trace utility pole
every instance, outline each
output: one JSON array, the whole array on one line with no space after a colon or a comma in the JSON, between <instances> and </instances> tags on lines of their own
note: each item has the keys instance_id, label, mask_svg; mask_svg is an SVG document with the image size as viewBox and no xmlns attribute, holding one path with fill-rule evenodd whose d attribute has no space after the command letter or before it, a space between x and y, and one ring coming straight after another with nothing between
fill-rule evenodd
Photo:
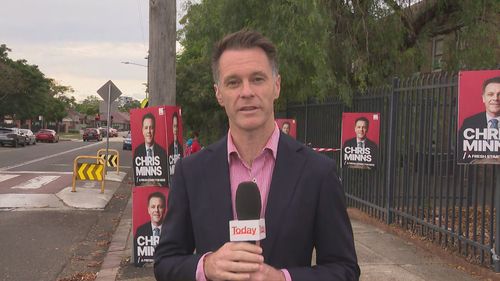
<instances>
[{"instance_id":1,"label":"utility pole","mask_svg":"<svg viewBox=\"0 0 500 281\"><path fill-rule=\"evenodd\" d=\"M149 18L150 23L149 28L149 42L148 71L149 83L148 87L149 91L149 106L162 105L176 105L176 73L175 69L176 47L176 0L149 0L150 5Z\"/></svg>"}]
</instances>

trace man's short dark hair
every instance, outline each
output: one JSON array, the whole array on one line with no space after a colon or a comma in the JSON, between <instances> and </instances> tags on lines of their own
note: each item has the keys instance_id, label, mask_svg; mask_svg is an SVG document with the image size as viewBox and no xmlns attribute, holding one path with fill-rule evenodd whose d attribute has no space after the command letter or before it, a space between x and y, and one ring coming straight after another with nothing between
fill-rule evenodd
<instances>
[{"instance_id":1,"label":"man's short dark hair","mask_svg":"<svg viewBox=\"0 0 500 281\"><path fill-rule=\"evenodd\" d=\"M364 121L366 124L368 128L369 126L369 120L365 117L360 117L355 120L355 124L357 124L358 121Z\"/></svg>"},{"instance_id":2,"label":"man's short dark hair","mask_svg":"<svg viewBox=\"0 0 500 281\"><path fill-rule=\"evenodd\" d=\"M161 201L163 205L163 207L166 207L166 200L165 195L161 192L157 191L152 193L148 196L148 207L150 202L151 198L157 198L161 199Z\"/></svg>"},{"instance_id":3,"label":"man's short dark hair","mask_svg":"<svg viewBox=\"0 0 500 281\"><path fill-rule=\"evenodd\" d=\"M482 94L486 93L485 92L485 89L489 84L496 83L500 84L500 77L494 77L490 78L484 81L482 87Z\"/></svg>"},{"instance_id":4,"label":"man's short dark hair","mask_svg":"<svg viewBox=\"0 0 500 281\"><path fill-rule=\"evenodd\" d=\"M152 127L155 128L155 118L153 114L152 113L148 113L144 115L142 119L142 124L144 124L144 120L147 119L151 119L152 121Z\"/></svg>"},{"instance_id":5,"label":"man's short dark hair","mask_svg":"<svg viewBox=\"0 0 500 281\"><path fill-rule=\"evenodd\" d=\"M277 50L273 43L259 32L244 29L228 35L215 44L212 55L212 60L211 64L213 77L215 83L219 83L219 61L224 51L229 50L251 49L256 47L261 49L265 52L270 63L274 75L278 75L278 67Z\"/></svg>"}]
</instances>

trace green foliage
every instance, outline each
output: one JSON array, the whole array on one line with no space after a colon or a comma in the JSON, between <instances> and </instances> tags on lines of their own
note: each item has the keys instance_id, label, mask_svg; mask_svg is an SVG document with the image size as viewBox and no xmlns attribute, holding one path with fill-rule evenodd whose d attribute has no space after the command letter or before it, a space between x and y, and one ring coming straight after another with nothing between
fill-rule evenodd
<instances>
[{"instance_id":1,"label":"green foliage","mask_svg":"<svg viewBox=\"0 0 500 281\"><path fill-rule=\"evenodd\" d=\"M71 107L75 102L74 98L65 97L65 94L73 91L70 87L59 85L53 80L48 78L40 71L36 65L29 65L26 60L21 60L13 61L8 56L9 49L4 44L0 46L0 79L0 117L8 115L13 116L17 119L36 119L37 116L41 115L45 116L47 121L52 121L57 122L62 120L66 113L66 108Z\"/></svg>"},{"instance_id":2,"label":"green foliage","mask_svg":"<svg viewBox=\"0 0 500 281\"><path fill-rule=\"evenodd\" d=\"M90 116L94 116L99 113L99 106L100 100L97 96L93 95L90 95L81 102L81 103L77 104L75 109L79 112Z\"/></svg>"},{"instance_id":3,"label":"green foliage","mask_svg":"<svg viewBox=\"0 0 500 281\"><path fill-rule=\"evenodd\" d=\"M257 30L271 39L278 47L282 85L281 96L276 106L279 111L287 104L293 102L303 102L310 98L320 100L330 97L337 97L349 105L354 94L363 94L369 88L389 84L393 76L406 77L431 70L432 52L432 38L439 35L447 36L443 59L443 71L496 68L500 58L500 37L498 33L500 1L496 0L471 1L467 0L406 1L400 0L365 0L361 1L315 0L278 0L274 1L254 0L204 0L196 4L191 4L181 22L184 26L178 35L184 48L177 61L177 100L183 107L185 124L188 130L200 130L211 141L226 132L224 113L216 103L214 98L210 68L210 56L213 44L227 34L245 28Z\"/></svg>"},{"instance_id":4,"label":"green foliage","mask_svg":"<svg viewBox=\"0 0 500 281\"><path fill-rule=\"evenodd\" d=\"M134 100L132 101L127 103L122 106L118 107L119 111L123 112L127 112L127 113L131 110L129 109L140 108L141 103L139 102L141 101Z\"/></svg>"}]
</instances>

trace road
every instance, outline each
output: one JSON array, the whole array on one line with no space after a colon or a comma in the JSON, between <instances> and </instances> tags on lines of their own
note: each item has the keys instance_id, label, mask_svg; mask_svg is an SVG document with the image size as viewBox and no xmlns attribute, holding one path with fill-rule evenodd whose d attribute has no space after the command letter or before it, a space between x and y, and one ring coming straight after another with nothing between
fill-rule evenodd
<instances>
[{"instance_id":1,"label":"road","mask_svg":"<svg viewBox=\"0 0 500 281\"><path fill-rule=\"evenodd\" d=\"M106 142L61 141L57 143L44 143L18 148L0 147L0 238L0 259L3 263L0 267L0 281L45 280L50 281L69 276L77 271L94 271L98 269L103 255L107 249L108 243L130 193L130 187L126 184L131 180L127 178L124 183L106 181L106 185L116 190L105 209L97 210L80 209L59 203L60 208L45 208L37 204L29 205L37 201L30 199L42 196L54 196L72 185L73 160L79 155L88 155L95 156L98 149L105 148ZM120 154L121 170L127 170L131 163L131 151L122 151L122 137L110 139L110 148L118 150ZM100 182L77 181L77 194L98 184ZM12 203L13 195L26 204L21 208L5 207ZM98 194L98 188L94 194Z\"/></svg>"}]
</instances>

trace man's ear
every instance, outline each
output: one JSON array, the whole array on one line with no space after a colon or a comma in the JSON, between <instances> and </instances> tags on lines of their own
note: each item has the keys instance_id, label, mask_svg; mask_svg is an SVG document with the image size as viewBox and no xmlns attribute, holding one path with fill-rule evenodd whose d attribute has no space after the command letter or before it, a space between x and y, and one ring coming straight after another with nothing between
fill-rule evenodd
<instances>
[{"instance_id":1,"label":"man's ear","mask_svg":"<svg viewBox=\"0 0 500 281\"><path fill-rule=\"evenodd\" d=\"M281 76L278 74L274 81L275 85L274 84L275 88L275 95L274 99L278 99L280 94L281 86Z\"/></svg>"},{"instance_id":2,"label":"man's ear","mask_svg":"<svg viewBox=\"0 0 500 281\"><path fill-rule=\"evenodd\" d=\"M219 88L217 84L214 84L214 88L215 94L217 101L218 102L220 106L224 107L224 105L222 97L219 91Z\"/></svg>"}]
</instances>

